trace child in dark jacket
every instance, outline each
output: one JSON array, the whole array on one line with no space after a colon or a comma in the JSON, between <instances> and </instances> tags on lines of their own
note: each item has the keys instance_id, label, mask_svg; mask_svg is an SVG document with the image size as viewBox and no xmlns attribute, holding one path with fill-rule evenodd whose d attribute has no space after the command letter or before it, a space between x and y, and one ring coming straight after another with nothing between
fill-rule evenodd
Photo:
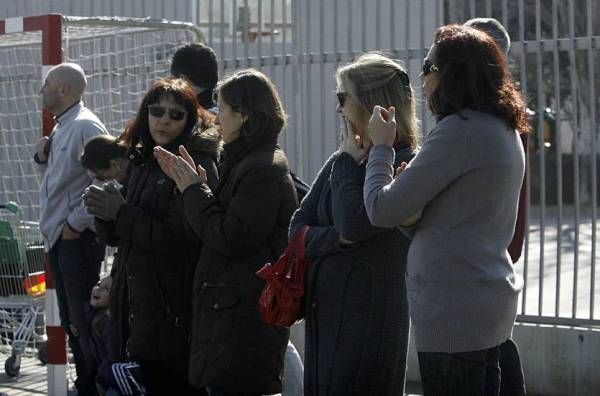
<instances>
[{"instance_id":1,"label":"child in dark jacket","mask_svg":"<svg viewBox=\"0 0 600 396\"><path fill-rule=\"evenodd\" d=\"M101 366L107 359L108 334L110 321L108 308L109 304L109 294L112 283L112 279L109 275L99 281L92 289L89 303L86 308L88 330L90 335L89 342L89 349L91 353L90 364L94 364L91 371L98 373ZM99 393L102 394L103 387L97 376L96 382Z\"/></svg>"},{"instance_id":2,"label":"child in dark jacket","mask_svg":"<svg viewBox=\"0 0 600 396\"><path fill-rule=\"evenodd\" d=\"M110 292L113 278L109 275L100 280L92 290L89 304L87 308L90 339L90 349L95 365L97 393L101 396L145 395L145 389L141 382L141 377L138 364L134 362L112 362L108 353L111 318L109 312Z\"/></svg>"}]
</instances>

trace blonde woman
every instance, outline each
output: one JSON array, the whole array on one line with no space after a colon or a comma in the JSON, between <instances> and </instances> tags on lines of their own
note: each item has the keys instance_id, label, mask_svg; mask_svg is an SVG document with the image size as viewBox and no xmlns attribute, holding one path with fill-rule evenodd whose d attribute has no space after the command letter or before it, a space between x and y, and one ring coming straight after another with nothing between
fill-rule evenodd
<instances>
[{"instance_id":1,"label":"blonde woman","mask_svg":"<svg viewBox=\"0 0 600 396\"><path fill-rule=\"evenodd\" d=\"M395 61L376 53L367 53L336 72L338 109L342 119L342 139L339 149L325 163L306 197L292 219L290 230L291 236L302 226L309 225L306 246L311 265L308 279L306 307L305 395L401 395L404 387L409 324L405 280L406 258L409 241L397 228L380 228L371 225L365 210L362 193L365 174L365 159L371 144L366 130L373 105L382 102L397 108L397 131L394 145L397 165L410 160L417 148L417 132L414 97L406 71Z\"/></svg>"}]
</instances>

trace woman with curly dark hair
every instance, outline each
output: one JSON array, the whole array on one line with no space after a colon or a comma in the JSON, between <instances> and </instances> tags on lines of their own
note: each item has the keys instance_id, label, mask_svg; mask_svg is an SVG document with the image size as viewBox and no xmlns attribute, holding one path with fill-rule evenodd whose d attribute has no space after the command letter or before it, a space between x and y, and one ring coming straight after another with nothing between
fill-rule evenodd
<instances>
[{"instance_id":1,"label":"woman with curly dark hair","mask_svg":"<svg viewBox=\"0 0 600 396\"><path fill-rule=\"evenodd\" d=\"M114 361L133 360L140 363L142 379L148 395L175 394L179 395L198 394L189 384L187 373L192 313L192 280L201 245L188 226L183 213L183 199L174 182L162 171L153 155L156 146L173 153L183 144L192 157L206 169L208 185L215 187L217 178L216 164L220 140L217 133L212 131L213 117L198 106L196 96L189 83L181 79L164 79L156 82L145 95L136 116L119 139L119 144L128 147L128 158L131 163L126 183L127 191L125 198L109 182L102 188L90 187L85 199L89 212L95 215L99 235L110 243L118 246L118 259L112 272L113 278L110 308L112 324L111 328L109 358Z\"/></svg>"},{"instance_id":2,"label":"woman with curly dark hair","mask_svg":"<svg viewBox=\"0 0 600 396\"><path fill-rule=\"evenodd\" d=\"M371 222L378 226L400 225L413 214L422 210L422 218L414 228L414 237L409 250L407 284L410 313L417 346L424 395L498 395L500 375L498 363L499 346L511 336L522 280L514 271L507 249L515 226L519 193L524 171L524 153L517 131L528 132L525 103L508 70L506 60L491 37L481 31L461 25L450 25L439 28L423 66L424 88L428 97L428 106L439 122L425 139L421 150L409 164L401 166L395 179L393 171L395 126L395 109L375 106L369 125L370 136L374 145L369 154L364 192L365 207Z\"/></svg>"}]
</instances>

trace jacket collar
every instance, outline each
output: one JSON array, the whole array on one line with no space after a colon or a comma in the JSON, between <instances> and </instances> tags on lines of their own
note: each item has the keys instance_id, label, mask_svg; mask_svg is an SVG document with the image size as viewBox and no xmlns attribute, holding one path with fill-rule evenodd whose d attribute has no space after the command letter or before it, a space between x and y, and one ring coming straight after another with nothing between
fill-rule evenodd
<instances>
[{"instance_id":1,"label":"jacket collar","mask_svg":"<svg viewBox=\"0 0 600 396\"><path fill-rule=\"evenodd\" d=\"M66 109L61 113L52 118L57 124L61 125L67 121L73 119L80 111L84 106L82 101L78 101L73 104Z\"/></svg>"}]
</instances>

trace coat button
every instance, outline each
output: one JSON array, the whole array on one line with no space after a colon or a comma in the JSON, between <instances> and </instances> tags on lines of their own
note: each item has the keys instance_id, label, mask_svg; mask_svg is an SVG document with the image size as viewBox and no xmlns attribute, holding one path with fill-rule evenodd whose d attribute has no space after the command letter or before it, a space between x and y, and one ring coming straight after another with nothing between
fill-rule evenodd
<instances>
[{"instance_id":1,"label":"coat button","mask_svg":"<svg viewBox=\"0 0 600 396\"><path fill-rule=\"evenodd\" d=\"M317 302L315 301L313 301L311 305L313 309L315 309L317 305Z\"/></svg>"},{"instance_id":2,"label":"coat button","mask_svg":"<svg viewBox=\"0 0 600 396\"><path fill-rule=\"evenodd\" d=\"M201 289L203 290L207 288L208 284L209 283L205 282L201 285Z\"/></svg>"},{"instance_id":3,"label":"coat button","mask_svg":"<svg viewBox=\"0 0 600 396\"><path fill-rule=\"evenodd\" d=\"M217 303L216 302L213 306L213 307L215 310L219 308L219 304Z\"/></svg>"}]
</instances>

